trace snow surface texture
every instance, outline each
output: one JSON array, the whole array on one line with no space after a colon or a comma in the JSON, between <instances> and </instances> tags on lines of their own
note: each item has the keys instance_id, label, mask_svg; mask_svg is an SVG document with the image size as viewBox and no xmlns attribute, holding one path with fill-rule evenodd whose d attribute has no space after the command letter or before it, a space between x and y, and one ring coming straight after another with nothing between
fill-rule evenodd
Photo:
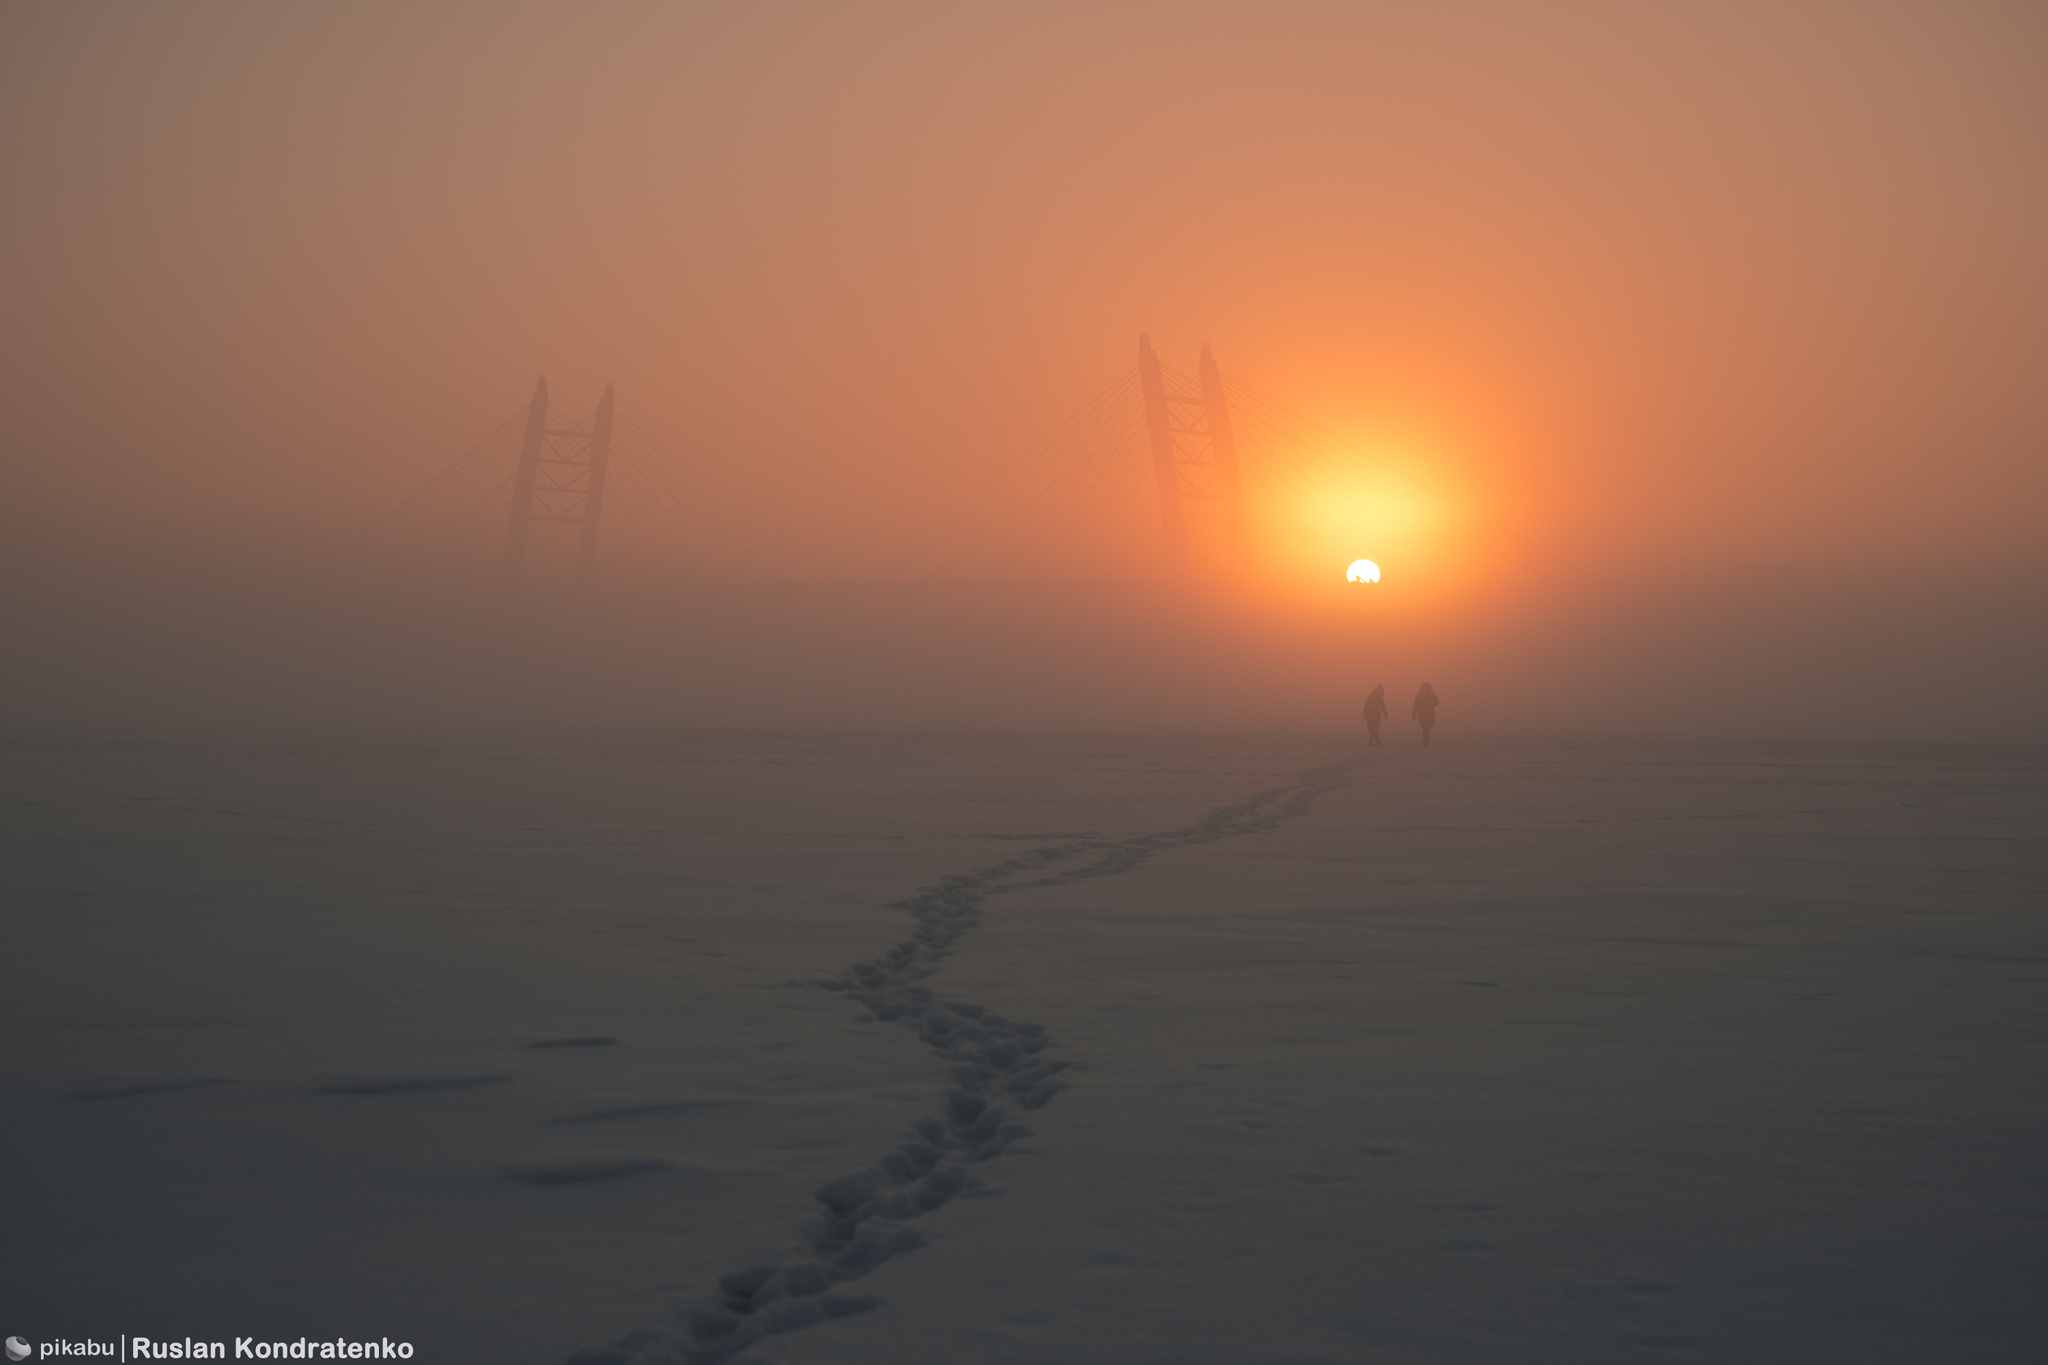
<instances>
[{"instance_id":1,"label":"snow surface texture","mask_svg":"<svg viewBox=\"0 0 2048 1365\"><path fill-rule=\"evenodd\" d=\"M1384 750L1345 736L325 735L258 744L19 740L0 751L0 1211L0 1334L50 1339L391 1336L448 1365L556 1365L647 1325L668 1348L769 1365L1620 1365L1713 1360L1809 1365L2032 1361L2048 1331L2048 1093L2046 755L2040 749L1488 736L1441 730L1427 752L1397 726ZM977 1100L1035 1133L978 1162L948 1112L947 1089ZM881 1164L910 1140L967 1181L930 1214L890 1203L925 1188ZM734 1345L758 1318L835 1298L885 1306ZM843 1250L900 1231L930 1244L822 1285ZM989 1016L1043 1026L1046 1045L1006 1072ZM1017 862L954 915L936 873ZM1341 760L1355 766L1294 814L1300 772ZM1009 1083L1030 1074L1068 1087L1036 1110ZM700 1341L692 1310L732 1330ZM907 994L981 1007L978 1021Z\"/></svg>"},{"instance_id":2,"label":"snow surface texture","mask_svg":"<svg viewBox=\"0 0 2048 1365\"><path fill-rule=\"evenodd\" d=\"M1042 1026L1009 1020L978 1005L942 1001L923 983L979 920L978 906L990 895L1128 873L1155 852L1265 831L1309 810L1318 796L1345 783L1349 762L1310 769L1294 784L1261 792L1180 829L1117 840L1084 839L1040 848L979 871L947 877L891 907L909 912L917 926L909 939L821 984L858 1000L880 1021L904 1023L949 1065L938 1114L917 1121L903 1143L863 1170L832 1181L815 1193L819 1208L807 1230L805 1254L721 1277L719 1299L686 1310L687 1341L660 1330L637 1330L612 1349L579 1353L571 1365L711 1365L730 1360L764 1337L795 1331L881 1307L875 1297L834 1295L829 1290L927 1242L911 1223L947 1205L974 1184L973 1168L1033 1131L1009 1119L1012 1111L1039 1109L1064 1085L1057 1078L1069 1065L1046 1055L1048 1041ZM1089 862L1045 875L1030 875L1084 856Z\"/></svg>"}]
</instances>

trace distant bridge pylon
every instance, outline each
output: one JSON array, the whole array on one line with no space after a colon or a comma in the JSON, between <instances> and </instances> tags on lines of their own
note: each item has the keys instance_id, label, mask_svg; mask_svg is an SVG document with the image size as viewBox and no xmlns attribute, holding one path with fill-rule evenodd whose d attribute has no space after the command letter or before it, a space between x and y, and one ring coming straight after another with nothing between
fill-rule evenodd
<instances>
[{"instance_id":1,"label":"distant bridge pylon","mask_svg":"<svg viewBox=\"0 0 2048 1365\"><path fill-rule=\"evenodd\" d=\"M1200 393L1170 393L1148 335L1139 338L1139 376L1145 406L1166 555L1177 573L1192 569L1185 505L1189 499L1211 499L1221 504L1223 529L1232 558L1242 556L1248 545L1248 524L1241 473L1225 390L1209 344L1203 343L1200 362Z\"/></svg>"},{"instance_id":2,"label":"distant bridge pylon","mask_svg":"<svg viewBox=\"0 0 2048 1365\"><path fill-rule=\"evenodd\" d=\"M572 524L579 528L576 573L579 586L587 586L594 567L607 477L613 422L614 388L607 385L589 430L548 427L549 406L546 379L538 379L528 410L505 542L503 573L507 588L517 589L522 581L530 524L535 520Z\"/></svg>"},{"instance_id":3,"label":"distant bridge pylon","mask_svg":"<svg viewBox=\"0 0 2048 1365\"><path fill-rule=\"evenodd\" d=\"M1163 363L1146 335L1139 336L1136 366L872 561L862 577L871 582L996 582L1146 579L1218 584L1252 573L1255 555L1284 540L1304 498L1349 499L1363 481L1385 486L1388 475L1353 444L1322 430L1248 384L1221 371L1207 342L1194 375Z\"/></svg>"},{"instance_id":4,"label":"distant bridge pylon","mask_svg":"<svg viewBox=\"0 0 2048 1365\"><path fill-rule=\"evenodd\" d=\"M481 535L494 537L502 584L512 591L562 584L588 590L604 561L649 577L673 570L711 581L750 582L772 578L781 536L774 525L615 411L615 389L608 384L594 413L577 420L552 406L544 376L525 405L395 508L389 519L459 541L472 554Z\"/></svg>"}]
</instances>

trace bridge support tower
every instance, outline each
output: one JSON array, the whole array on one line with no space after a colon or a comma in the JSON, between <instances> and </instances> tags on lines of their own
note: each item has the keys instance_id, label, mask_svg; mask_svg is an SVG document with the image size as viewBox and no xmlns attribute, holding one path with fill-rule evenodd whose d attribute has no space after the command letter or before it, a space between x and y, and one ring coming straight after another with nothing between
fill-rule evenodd
<instances>
[{"instance_id":1,"label":"bridge support tower","mask_svg":"<svg viewBox=\"0 0 2048 1365\"><path fill-rule=\"evenodd\" d=\"M1240 564L1249 547L1249 532L1238 456L1222 377L1207 343L1202 346L1198 393L1170 392L1161 364L1146 335L1141 335L1139 346L1140 385L1144 398L1167 561L1174 574L1185 577L1193 568L1185 505L1189 499L1209 499L1220 503L1222 537L1228 560ZM1179 386L1187 387L1185 377L1179 377Z\"/></svg>"},{"instance_id":2,"label":"bridge support tower","mask_svg":"<svg viewBox=\"0 0 2048 1365\"><path fill-rule=\"evenodd\" d=\"M522 587L531 523L538 521L566 523L579 526L576 571L578 586L587 586L593 576L607 480L613 422L614 388L608 384L590 431L547 426L551 409L544 376L538 380L529 405L512 499L503 563L503 579L508 591Z\"/></svg>"}]
</instances>

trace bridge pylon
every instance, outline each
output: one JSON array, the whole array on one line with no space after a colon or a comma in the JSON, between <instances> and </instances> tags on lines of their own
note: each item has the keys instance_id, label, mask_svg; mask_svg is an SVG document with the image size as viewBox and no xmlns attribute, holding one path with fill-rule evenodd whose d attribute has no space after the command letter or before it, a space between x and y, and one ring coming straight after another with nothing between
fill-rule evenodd
<instances>
[{"instance_id":1,"label":"bridge pylon","mask_svg":"<svg viewBox=\"0 0 2048 1365\"><path fill-rule=\"evenodd\" d=\"M1189 568L1189 554L1172 417L1158 358L1149 341L1149 335L1142 333L1139 339L1140 384L1144 396L1165 549L1170 568L1183 575Z\"/></svg>"},{"instance_id":2,"label":"bridge pylon","mask_svg":"<svg viewBox=\"0 0 2048 1365\"><path fill-rule=\"evenodd\" d=\"M518 590L523 582L530 523L537 521L567 523L580 527L576 572L578 585L586 587L593 575L607 479L613 422L614 388L607 385L590 431L548 427L550 407L545 377L538 379L529 407L514 486L503 563L503 579L508 590Z\"/></svg>"},{"instance_id":3,"label":"bridge pylon","mask_svg":"<svg viewBox=\"0 0 2048 1365\"><path fill-rule=\"evenodd\" d=\"M1220 504L1223 547L1230 561L1240 562L1250 543L1241 473L1225 389L1209 343L1202 344L1199 393L1171 392L1147 334L1139 338L1139 376L1145 405L1167 560L1175 574L1185 576L1194 569L1185 506L1188 500L1212 500Z\"/></svg>"}]
</instances>

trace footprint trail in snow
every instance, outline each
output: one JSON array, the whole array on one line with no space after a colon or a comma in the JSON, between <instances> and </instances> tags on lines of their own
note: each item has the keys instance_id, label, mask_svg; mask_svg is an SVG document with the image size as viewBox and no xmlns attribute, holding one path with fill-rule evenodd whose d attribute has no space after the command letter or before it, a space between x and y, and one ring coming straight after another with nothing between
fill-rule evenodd
<instances>
[{"instance_id":1,"label":"footprint trail in snow","mask_svg":"<svg viewBox=\"0 0 2048 1365\"><path fill-rule=\"evenodd\" d=\"M856 1000L879 1020L909 1027L949 1065L938 1112L912 1125L901 1144L864 1169L823 1185L798 1243L780 1258L723 1276L715 1296L683 1307L672 1330L638 1330L611 1348L581 1352L568 1365L716 1365L733 1360L763 1338L878 1308L880 1299L832 1291L925 1242L915 1223L976 1185L975 1168L1031 1132L1015 1116L1046 1104L1063 1085L1044 1030L968 1004L942 1001L925 982L979 919L981 904L991 895L1129 872L1154 853L1268 830L1307 811L1320 796L1347 783L1352 761L1304 771L1293 785L1269 789L1175 830L1121 839L1086 838L1040 847L976 872L948 877L893 905L916 921L909 938L819 984Z\"/></svg>"}]
</instances>

